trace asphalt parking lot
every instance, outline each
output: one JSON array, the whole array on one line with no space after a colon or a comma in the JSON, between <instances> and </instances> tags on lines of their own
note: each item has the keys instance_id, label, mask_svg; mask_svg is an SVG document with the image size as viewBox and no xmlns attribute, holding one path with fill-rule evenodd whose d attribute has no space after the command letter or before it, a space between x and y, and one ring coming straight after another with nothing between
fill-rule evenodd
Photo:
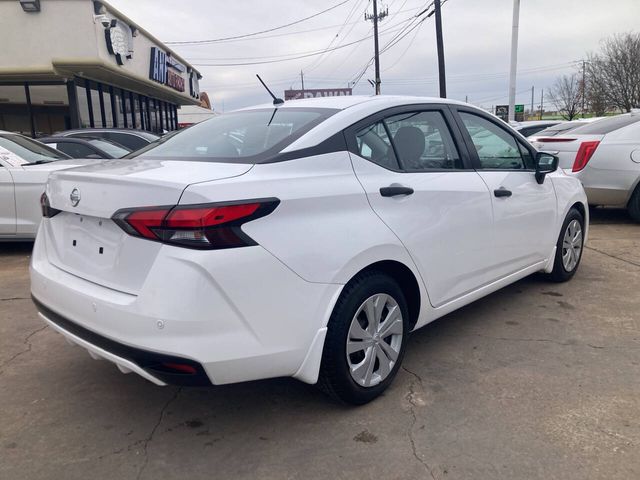
<instances>
[{"instance_id":1,"label":"asphalt parking lot","mask_svg":"<svg viewBox=\"0 0 640 480\"><path fill-rule=\"evenodd\" d=\"M0 244L0 479L258 478L273 479L357 478L412 479L625 479L640 478L640 227L630 222L623 210L595 210L588 247L574 281L552 285L532 276L423 328L412 336L403 367L391 388L379 400L360 408L337 406L314 389L287 378L205 389L158 387L134 375L123 375L110 363L93 361L84 350L71 346L38 319L29 296L28 266L31 244Z\"/></svg>"}]
</instances>

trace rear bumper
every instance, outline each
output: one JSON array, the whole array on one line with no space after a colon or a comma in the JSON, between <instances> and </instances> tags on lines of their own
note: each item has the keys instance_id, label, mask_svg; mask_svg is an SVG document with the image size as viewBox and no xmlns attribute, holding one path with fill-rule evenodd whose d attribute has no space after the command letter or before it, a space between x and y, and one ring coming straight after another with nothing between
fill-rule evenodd
<instances>
[{"instance_id":1,"label":"rear bumper","mask_svg":"<svg viewBox=\"0 0 640 480\"><path fill-rule=\"evenodd\" d=\"M342 285L306 282L260 246L216 251L197 251L163 245L138 292L132 294L99 285L62 270L49 262L47 255L47 234L36 237L31 264L31 292L44 320L73 342L81 345L95 355L112 361L122 370L131 370L157 384L222 384L282 376L292 376L308 383L315 383L319 366L318 344ZM197 372L190 379L183 375L176 377L157 368L163 363L190 364Z\"/></svg>"},{"instance_id":2,"label":"rear bumper","mask_svg":"<svg viewBox=\"0 0 640 480\"><path fill-rule=\"evenodd\" d=\"M70 341L87 349L92 358L108 360L116 364L122 373L129 373L134 372L154 383L162 386L168 384L186 386L208 386L212 384L200 363L188 359L160 354L128 346L102 336L79 325L54 312L33 296L31 297L42 319L57 331ZM171 365L180 365L194 371L188 372L172 369Z\"/></svg>"}]
</instances>

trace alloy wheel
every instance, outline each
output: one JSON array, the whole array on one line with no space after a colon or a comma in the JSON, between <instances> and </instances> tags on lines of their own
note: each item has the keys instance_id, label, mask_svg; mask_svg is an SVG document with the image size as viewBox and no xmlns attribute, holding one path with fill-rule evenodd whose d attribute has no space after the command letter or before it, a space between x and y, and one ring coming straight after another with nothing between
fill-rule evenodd
<instances>
[{"instance_id":1,"label":"alloy wheel","mask_svg":"<svg viewBox=\"0 0 640 480\"><path fill-rule=\"evenodd\" d=\"M572 272L576 267L579 261L583 246L583 232L579 221L574 219L568 224L564 235L562 247L562 259L564 268L568 272Z\"/></svg>"},{"instance_id":2,"label":"alloy wheel","mask_svg":"<svg viewBox=\"0 0 640 480\"><path fill-rule=\"evenodd\" d=\"M376 294L365 300L356 312L350 324L346 345L346 354L350 373L353 380L362 387L371 387L377 385L389 376L397 361L401 349L403 337L403 320L401 310L396 300L388 294Z\"/></svg>"}]
</instances>

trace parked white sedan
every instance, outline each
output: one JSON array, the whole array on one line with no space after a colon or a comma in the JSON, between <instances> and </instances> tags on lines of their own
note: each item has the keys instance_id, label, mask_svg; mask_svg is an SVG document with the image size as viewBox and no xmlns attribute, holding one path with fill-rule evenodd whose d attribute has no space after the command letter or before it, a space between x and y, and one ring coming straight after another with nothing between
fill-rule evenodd
<instances>
[{"instance_id":1,"label":"parked white sedan","mask_svg":"<svg viewBox=\"0 0 640 480\"><path fill-rule=\"evenodd\" d=\"M466 104L441 99L355 96L292 101L278 107L267 105L217 116L138 153L136 158L52 173L43 200L44 217L34 248L31 267L32 295L42 318L65 337L87 349L93 357L111 360L124 372L135 372L156 384L209 385L285 376L316 384L341 401L361 404L372 400L390 385L402 361L410 331L537 271L545 272L555 281L569 280L578 269L588 224L586 197L579 181L557 170L557 157L538 152L502 121Z\"/></svg>"},{"instance_id":2,"label":"parked white sedan","mask_svg":"<svg viewBox=\"0 0 640 480\"><path fill-rule=\"evenodd\" d=\"M610 117L582 126L562 135L547 138L542 136L535 143L539 148L558 151L561 167L581 181L585 189L590 205L619 206L627 208L631 217L640 223L640 110L629 113Z\"/></svg>"},{"instance_id":3,"label":"parked white sedan","mask_svg":"<svg viewBox=\"0 0 640 480\"><path fill-rule=\"evenodd\" d=\"M96 160L72 160L65 154L36 141L18 134L0 131L0 241L33 240L42 217L41 212L40 201L49 173L53 171L85 164Z\"/></svg>"}]
</instances>

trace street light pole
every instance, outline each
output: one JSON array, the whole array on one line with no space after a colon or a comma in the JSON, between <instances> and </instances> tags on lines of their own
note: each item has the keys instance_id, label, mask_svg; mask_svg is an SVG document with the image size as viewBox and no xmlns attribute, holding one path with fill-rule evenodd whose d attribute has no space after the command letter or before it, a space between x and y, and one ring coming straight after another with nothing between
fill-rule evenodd
<instances>
[{"instance_id":1,"label":"street light pole","mask_svg":"<svg viewBox=\"0 0 640 480\"><path fill-rule=\"evenodd\" d=\"M518 40L519 18L520 0L514 0L513 13L512 34L511 53L510 70L509 93L509 104L508 121L514 121L515 117L515 106L516 84L517 60Z\"/></svg>"}]
</instances>

